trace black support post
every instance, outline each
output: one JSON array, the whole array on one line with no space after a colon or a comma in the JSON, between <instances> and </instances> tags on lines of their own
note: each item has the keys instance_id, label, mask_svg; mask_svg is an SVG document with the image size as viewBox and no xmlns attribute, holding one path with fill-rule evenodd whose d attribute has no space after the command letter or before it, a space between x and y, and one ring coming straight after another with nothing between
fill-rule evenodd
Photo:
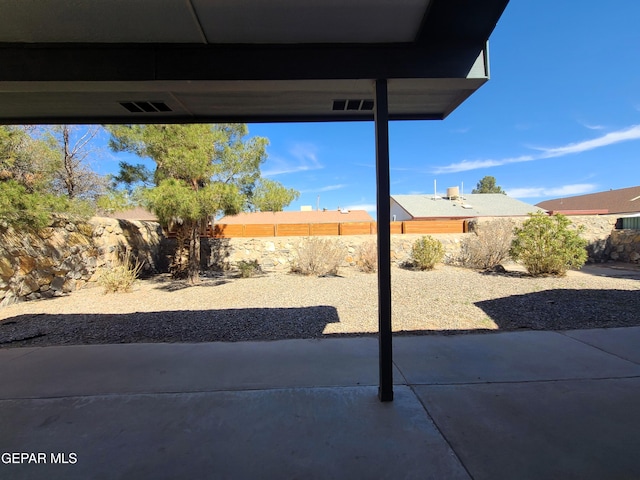
<instances>
[{"instance_id":1,"label":"black support post","mask_svg":"<svg viewBox=\"0 0 640 480\"><path fill-rule=\"evenodd\" d=\"M393 401L393 369L392 346L391 307L390 219L390 190L388 108L387 79L377 79L375 83L375 126L376 160L377 210L378 280L378 312L379 334L379 386L378 395L381 402Z\"/></svg>"}]
</instances>

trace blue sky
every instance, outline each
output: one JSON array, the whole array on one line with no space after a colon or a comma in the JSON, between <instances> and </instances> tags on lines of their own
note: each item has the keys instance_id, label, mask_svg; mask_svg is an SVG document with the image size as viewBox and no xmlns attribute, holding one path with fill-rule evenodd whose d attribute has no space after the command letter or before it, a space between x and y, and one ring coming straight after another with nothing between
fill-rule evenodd
<instances>
[{"instance_id":1,"label":"blue sky","mask_svg":"<svg viewBox=\"0 0 640 480\"><path fill-rule=\"evenodd\" d=\"M468 193L484 175L492 175L509 195L534 204L546 199L640 185L640 2L633 0L562 2L555 0L522 1L512 0L490 39L491 79L444 121L391 122L390 126L391 194L432 193L435 179L441 194L450 186L463 186ZM301 205L311 205L331 209L339 208L366 209L375 215L375 176L374 127L372 122L343 123L249 124L250 134L269 137L269 158L263 167L263 175L301 191L300 199L287 209L298 210Z\"/></svg>"}]
</instances>

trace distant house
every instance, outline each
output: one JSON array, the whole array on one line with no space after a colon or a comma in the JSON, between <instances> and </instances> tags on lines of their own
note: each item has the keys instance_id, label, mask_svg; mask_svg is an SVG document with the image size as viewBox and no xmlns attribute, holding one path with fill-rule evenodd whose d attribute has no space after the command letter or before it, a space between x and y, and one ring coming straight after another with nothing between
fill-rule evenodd
<instances>
[{"instance_id":1,"label":"distant house","mask_svg":"<svg viewBox=\"0 0 640 480\"><path fill-rule=\"evenodd\" d=\"M302 211L262 212L243 213L236 215L223 217L214 224L213 237L247 237L270 236L302 236L370 234L375 232L375 221L365 210L331 210L315 211L306 209Z\"/></svg>"},{"instance_id":2,"label":"distant house","mask_svg":"<svg viewBox=\"0 0 640 480\"><path fill-rule=\"evenodd\" d=\"M538 207L557 213L579 215L591 214L595 215L600 214L625 214L625 216L640 213L640 186L625 188L589 194L562 198L544 201L537 204Z\"/></svg>"},{"instance_id":3,"label":"distant house","mask_svg":"<svg viewBox=\"0 0 640 480\"><path fill-rule=\"evenodd\" d=\"M131 209L122 211L117 211L110 214L103 215L108 218L119 219L124 220L147 221L151 221L158 222L156 215L142 207L136 207Z\"/></svg>"},{"instance_id":4,"label":"distant house","mask_svg":"<svg viewBox=\"0 0 640 480\"><path fill-rule=\"evenodd\" d=\"M247 212L223 217L215 222L228 225L235 224L290 224L313 223L366 222L372 222L375 220L364 210L325 210L321 211L314 210L310 211L292 211L270 212Z\"/></svg>"},{"instance_id":5,"label":"distant house","mask_svg":"<svg viewBox=\"0 0 640 480\"><path fill-rule=\"evenodd\" d=\"M431 195L391 195L391 221L453 220L486 217L505 217L524 216L536 212L544 212L544 210L503 194L466 194L462 196L442 197Z\"/></svg>"}]
</instances>

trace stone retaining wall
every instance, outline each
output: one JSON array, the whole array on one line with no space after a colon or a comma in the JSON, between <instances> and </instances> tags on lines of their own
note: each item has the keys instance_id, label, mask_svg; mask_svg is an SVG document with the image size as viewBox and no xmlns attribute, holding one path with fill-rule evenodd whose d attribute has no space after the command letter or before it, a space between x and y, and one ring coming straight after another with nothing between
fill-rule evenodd
<instances>
[{"instance_id":1,"label":"stone retaining wall","mask_svg":"<svg viewBox=\"0 0 640 480\"><path fill-rule=\"evenodd\" d=\"M587 249L589 257L588 261L594 263L603 262L611 260L619 260L610 256L612 252L610 241L612 232L616 232L615 229L619 215L577 215L568 217L569 219L576 228L583 227L584 229L582 235L588 242ZM483 218L470 222L470 231L474 231L474 224L482 225L495 219L496 218ZM516 217L511 219L516 226L520 226L528 217Z\"/></svg>"},{"instance_id":2,"label":"stone retaining wall","mask_svg":"<svg viewBox=\"0 0 640 480\"><path fill-rule=\"evenodd\" d=\"M204 268L227 270L234 267L239 261L250 261L257 260L263 270L269 272L278 272L289 271L299 248L303 247L307 237L271 237L267 238L243 238L211 239L203 240L203 250ZM365 242L376 242L376 235L352 235L348 236L324 236L320 238L335 242L343 247L345 256L342 267L355 267L358 261L360 248ZM391 242L391 256L392 264L399 265L409 260L413 243L423 235L392 235ZM442 242L445 249L445 261L450 262L460 254L461 239L470 234L435 234L431 236Z\"/></svg>"},{"instance_id":3,"label":"stone retaining wall","mask_svg":"<svg viewBox=\"0 0 640 480\"><path fill-rule=\"evenodd\" d=\"M162 234L158 223L117 220L97 217L85 221L58 217L47 227L36 233L17 233L11 229L0 231L0 306L20 301L57 296L74 291L89 282L95 282L99 275L99 267L110 265L127 247L144 265L144 271L160 270L158 249Z\"/></svg>"},{"instance_id":4,"label":"stone retaining wall","mask_svg":"<svg viewBox=\"0 0 640 480\"><path fill-rule=\"evenodd\" d=\"M607 246L606 251L610 260L640 264L640 230L617 230L612 232Z\"/></svg>"},{"instance_id":5,"label":"stone retaining wall","mask_svg":"<svg viewBox=\"0 0 640 480\"><path fill-rule=\"evenodd\" d=\"M151 222L128 221L95 217L87 221L56 218L50 226L35 234L18 234L9 229L0 232L0 306L18 301L66 294L98 279L100 267L107 266L127 247L143 264L146 272L166 271L167 265L166 257L171 251L171 240L163 237L159 224ZM229 269L241 261L257 261L265 271L289 271L297 250L305 241L305 237L260 238L202 239L203 268ZM571 216L571 221L576 225L585 225L584 236L589 240L589 262L617 261L640 263L640 230L614 230L618 216ZM343 268L357 266L361 246L367 242L375 242L376 235L322 237L342 244L345 254ZM391 235L391 260L394 265L399 265L409 260L413 243L423 235ZM443 243L445 250L445 262L452 263L459 255L462 243L473 233L460 234L437 234L431 235ZM492 219L482 219L471 224L471 232ZM520 224L527 218L516 218L513 223Z\"/></svg>"},{"instance_id":6,"label":"stone retaining wall","mask_svg":"<svg viewBox=\"0 0 640 480\"><path fill-rule=\"evenodd\" d=\"M232 238L203 240L203 268L228 269L241 261L257 261L265 271L287 271L296 255L296 251L304 243L305 237L270 237L266 238ZM588 240L589 262L602 262L612 260L628 261L637 263L640 246L640 232L634 237L632 233L623 234L614 230L618 216L570 216L569 218L576 227L585 227L582 236ZM470 233L462 234L436 234L430 235L441 241L445 249L445 263L454 263L460 253L462 242L484 225L499 217L478 219L471 221L469 227ZM366 242L375 242L376 235L360 235L356 236L326 236L321 238L330 239L344 246L345 256L344 267L355 266L358 260L358 253L361 245ZM397 265L404 263L409 259L413 242L424 235L391 235L391 256L392 264ZM515 226L521 226L527 217L510 218Z\"/></svg>"}]
</instances>

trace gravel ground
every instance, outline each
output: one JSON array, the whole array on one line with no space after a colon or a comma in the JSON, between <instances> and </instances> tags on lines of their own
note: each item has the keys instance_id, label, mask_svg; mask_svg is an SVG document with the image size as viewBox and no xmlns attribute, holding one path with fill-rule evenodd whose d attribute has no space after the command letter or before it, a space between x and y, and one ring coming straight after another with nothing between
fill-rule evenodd
<instances>
[{"instance_id":1,"label":"gravel ground","mask_svg":"<svg viewBox=\"0 0 640 480\"><path fill-rule=\"evenodd\" d=\"M220 276L206 279L199 286L188 286L163 275L137 282L132 292L106 295L97 287L84 289L68 296L13 305L0 309L0 347L14 347L77 344L270 340L293 338L317 338L329 335L367 335L377 331L377 275L344 270L339 277L307 277L285 274L272 274L245 279ZM532 278L514 266L503 273L486 273L448 266L440 266L435 271L423 272L392 269L393 330L397 332L426 333L450 333L526 329L548 329L553 330L640 325L640 269L631 267L606 268L592 266L560 278Z\"/></svg>"}]
</instances>

